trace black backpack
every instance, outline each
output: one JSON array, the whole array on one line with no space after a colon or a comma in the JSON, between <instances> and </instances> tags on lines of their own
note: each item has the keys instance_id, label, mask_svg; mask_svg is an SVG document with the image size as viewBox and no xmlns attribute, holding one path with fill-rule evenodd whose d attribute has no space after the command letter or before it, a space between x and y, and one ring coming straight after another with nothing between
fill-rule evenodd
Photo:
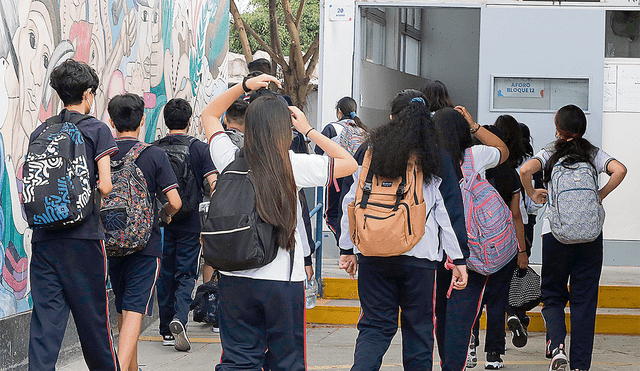
<instances>
[{"instance_id":1,"label":"black backpack","mask_svg":"<svg viewBox=\"0 0 640 371\"><path fill-rule=\"evenodd\" d=\"M214 275L211 280L197 287L195 296L190 305L190 309L193 310L193 320L196 322L201 322L213 324L214 327L219 327L220 305L220 301L218 289L217 275Z\"/></svg>"},{"instance_id":2,"label":"black backpack","mask_svg":"<svg viewBox=\"0 0 640 371\"><path fill-rule=\"evenodd\" d=\"M214 268L224 271L231 271L258 268L266 265L275 259L278 249L274 226L265 222L259 217L256 207L256 197L252 177L241 151L237 158L222 171L218 178L214 192L211 197L209 211L201 233L205 261ZM293 264L293 250L291 252L291 264Z\"/></svg>"},{"instance_id":3,"label":"black backpack","mask_svg":"<svg viewBox=\"0 0 640 371\"><path fill-rule=\"evenodd\" d=\"M24 183L23 202L29 226L34 229L57 230L55 229L74 227L82 223L93 210L94 196L94 190L90 182L90 176L87 163L94 160L87 157L85 138L81 131L77 128L76 124L85 119L93 117L88 115L73 114L65 109L61 113L46 120L44 130L34 141L29 144L23 169L23 179Z\"/></svg>"},{"instance_id":4,"label":"black backpack","mask_svg":"<svg viewBox=\"0 0 640 371\"><path fill-rule=\"evenodd\" d=\"M197 139L191 136L175 135L169 135L152 143L166 152L173 170L176 176L179 187L178 192L182 202L182 206L179 210L172 218L173 221L177 221L189 216L192 212L197 211L201 198L201 187L196 179L194 171L191 164L190 147ZM168 200L165 194L161 193L156 195L160 202L159 206L166 204Z\"/></svg>"}]
</instances>

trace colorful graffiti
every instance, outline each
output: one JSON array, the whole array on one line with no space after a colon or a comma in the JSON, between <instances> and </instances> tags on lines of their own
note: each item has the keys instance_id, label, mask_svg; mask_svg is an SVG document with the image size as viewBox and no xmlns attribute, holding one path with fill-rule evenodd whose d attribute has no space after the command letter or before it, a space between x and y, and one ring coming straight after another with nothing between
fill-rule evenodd
<instances>
[{"instance_id":1,"label":"colorful graffiti","mask_svg":"<svg viewBox=\"0 0 640 371\"><path fill-rule=\"evenodd\" d=\"M31 249L31 232L26 223L20 202L22 189L21 172L30 133L44 120L61 109L61 102L49 85L50 71L65 60L71 58L88 63L99 73L100 84L92 114L108 123L107 103L110 98L126 91L144 96L147 121L141 137L150 142L166 133L161 114L166 102L175 97L186 98L194 107L194 123L198 122L201 111L211 98L226 89L228 73L226 59L228 44L229 0L0 0L0 237L0 318L31 309L28 269ZM197 125L192 125L192 134L201 134Z\"/></svg>"}]
</instances>

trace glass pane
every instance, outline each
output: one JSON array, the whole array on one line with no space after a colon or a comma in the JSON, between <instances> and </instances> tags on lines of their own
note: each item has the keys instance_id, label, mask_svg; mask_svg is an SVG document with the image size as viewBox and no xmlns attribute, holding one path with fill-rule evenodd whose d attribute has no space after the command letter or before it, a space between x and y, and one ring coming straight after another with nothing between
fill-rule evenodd
<instances>
[{"instance_id":1,"label":"glass pane","mask_svg":"<svg viewBox=\"0 0 640 371\"><path fill-rule=\"evenodd\" d=\"M607 11L606 16L607 22L605 36L605 58L640 58L640 28L640 11Z\"/></svg>"},{"instance_id":2,"label":"glass pane","mask_svg":"<svg viewBox=\"0 0 640 371\"><path fill-rule=\"evenodd\" d=\"M420 61L420 42L410 37L405 37L406 41L406 53L405 72L411 74L415 75L419 75Z\"/></svg>"}]
</instances>

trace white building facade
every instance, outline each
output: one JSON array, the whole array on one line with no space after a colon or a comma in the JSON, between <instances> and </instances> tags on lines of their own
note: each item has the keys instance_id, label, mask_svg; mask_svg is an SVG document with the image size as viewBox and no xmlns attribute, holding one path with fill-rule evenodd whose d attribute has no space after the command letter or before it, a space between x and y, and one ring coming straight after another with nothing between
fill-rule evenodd
<instances>
[{"instance_id":1,"label":"white building facade","mask_svg":"<svg viewBox=\"0 0 640 371\"><path fill-rule=\"evenodd\" d=\"M446 83L455 104L465 105L480 124L492 124L499 115L509 114L530 127L535 151L555 139L554 114L563 105L573 103L584 109L588 119L587 138L626 165L629 172L622 184L603 201L607 214L604 230L605 265L640 266L640 162L637 157L640 133L640 7L636 1L618 0L597 2L551 1L480 2L468 1L437 2L433 1L371 1L325 0L321 2L321 47L319 67L318 122L323 125L335 119L335 101L344 96L352 96L359 104L359 115L368 126L382 125L388 118L390 101L400 89L422 87L428 78ZM541 262L539 230L542 223L538 223L532 261Z\"/></svg>"}]
</instances>

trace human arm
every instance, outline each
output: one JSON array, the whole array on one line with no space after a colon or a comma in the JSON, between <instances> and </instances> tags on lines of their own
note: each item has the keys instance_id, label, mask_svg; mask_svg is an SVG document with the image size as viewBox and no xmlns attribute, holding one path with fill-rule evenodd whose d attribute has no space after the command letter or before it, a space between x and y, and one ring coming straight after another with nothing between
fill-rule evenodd
<instances>
[{"instance_id":1,"label":"human arm","mask_svg":"<svg viewBox=\"0 0 640 371\"><path fill-rule=\"evenodd\" d=\"M627 168L623 164L616 160L611 160L607 165L606 171L611 175L608 181L598 192L601 200L602 200L621 183L625 176L627 172Z\"/></svg>"},{"instance_id":2,"label":"human arm","mask_svg":"<svg viewBox=\"0 0 640 371\"><path fill-rule=\"evenodd\" d=\"M475 122L470 114L465 107L461 106L456 106L455 109L462 114L468 123L471 130L479 141L488 146L497 148L500 152L500 160L498 164L500 164L507 160L509 156L509 151L507 147L503 141L497 136L485 128Z\"/></svg>"},{"instance_id":3,"label":"human arm","mask_svg":"<svg viewBox=\"0 0 640 371\"><path fill-rule=\"evenodd\" d=\"M220 118L232 104L245 92L243 88L242 84L236 84L213 99L203 110L201 115L201 119L206 136L209 140L213 134L219 131L224 131L220 119ZM252 90L257 90L261 88L266 88L271 81L280 86L280 82L274 77L266 74L262 74L245 81L245 85Z\"/></svg>"},{"instance_id":4,"label":"human arm","mask_svg":"<svg viewBox=\"0 0 640 371\"><path fill-rule=\"evenodd\" d=\"M110 193L112 189L111 173L110 164L110 160L111 156L107 155L100 158L97 162L99 182L97 186L102 198L106 197Z\"/></svg>"},{"instance_id":5,"label":"human arm","mask_svg":"<svg viewBox=\"0 0 640 371\"><path fill-rule=\"evenodd\" d=\"M528 257L526 253L526 245L525 238L524 225L522 215L520 211L520 189L514 193L509 206L513 216L513 221L516 232L517 242L518 240L519 251L517 255L517 264L520 269L526 269L528 265Z\"/></svg>"},{"instance_id":6,"label":"human arm","mask_svg":"<svg viewBox=\"0 0 640 371\"><path fill-rule=\"evenodd\" d=\"M206 177L207 181L208 182L212 193L215 188L215 184L217 180L218 174L216 173L212 173Z\"/></svg>"},{"instance_id":7,"label":"human arm","mask_svg":"<svg viewBox=\"0 0 640 371\"><path fill-rule=\"evenodd\" d=\"M547 199L547 195L548 191L545 189L534 189L532 181L533 177L533 174L540 170L542 166L541 162L537 158L533 158L526 162L520 169L520 176L521 182L528 196L537 204L542 204L546 203Z\"/></svg>"},{"instance_id":8,"label":"human arm","mask_svg":"<svg viewBox=\"0 0 640 371\"><path fill-rule=\"evenodd\" d=\"M340 178L345 177L354 173L359 166L351 154L341 147L341 146L311 127L308 123L305 115L301 110L294 106L289 106L289 108L292 113L292 122L294 126L299 132L304 134L313 141L326 153L326 155L334 159L334 178Z\"/></svg>"}]
</instances>

